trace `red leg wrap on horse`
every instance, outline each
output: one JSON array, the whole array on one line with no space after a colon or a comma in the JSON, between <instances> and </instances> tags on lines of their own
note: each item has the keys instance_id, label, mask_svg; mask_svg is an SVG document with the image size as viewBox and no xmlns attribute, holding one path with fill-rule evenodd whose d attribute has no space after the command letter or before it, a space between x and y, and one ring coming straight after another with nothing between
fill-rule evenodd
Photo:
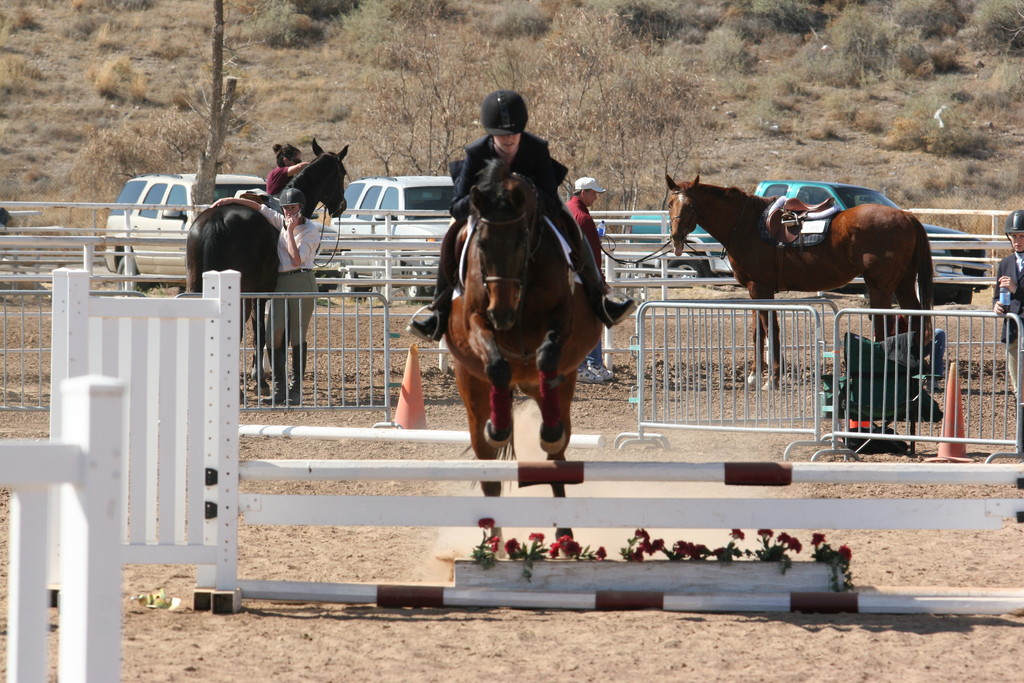
<instances>
[{"instance_id":1,"label":"red leg wrap on horse","mask_svg":"<svg viewBox=\"0 0 1024 683\"><path fill-rule=\"evenodd\" d=\"M503 431L509 428L511 424L511 389L500 390L492 386L490 393L491 416L490 421L494 428L499 431Z\"/></svg>"},{"instance_id":2,"label":"red leg wrap on horse","mask_svg":"<svg viewBox=\"0 0 1024 683\"><path fill-rule=\"evenodd\" d=\"M549 427L557 425L561 420L561 416L559 404L559 391L558 387L559 381L559 377L557 372L540 372L541 380L539 389L541 397L541 403L540 407L541 411L543 424Z\"/></svg>"}]
</instances>

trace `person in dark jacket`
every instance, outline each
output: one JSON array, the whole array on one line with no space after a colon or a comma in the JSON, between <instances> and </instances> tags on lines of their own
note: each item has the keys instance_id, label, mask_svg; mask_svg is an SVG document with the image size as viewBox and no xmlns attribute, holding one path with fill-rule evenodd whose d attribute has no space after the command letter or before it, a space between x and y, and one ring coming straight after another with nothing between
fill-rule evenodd
<instances>
[{"instance_id":1,"label":"person in dark jacket","mask_svg":"<svg viewBox=\"0 0 1024 683\"><path fill-rule=\"evenodd\" d=\"M1024 210L1016 210L1009 215L1004 224L1004 229L1014 253L1002 259L999 263L996 276L995 295L993 299L993 310L998 315L1013 314L1020 317L1024 303ZM1019 325L1004 321L1001 339L1007 346L1006 365L1014 392L1018 393L1019 348L1017 334ZM1005 304L1000 302L999 293L1004 289L1008 291L1009 302Z\"/></svg>"},{"instance_id":2,"label":"person in dark jacket","mask_svg":"<svg viewBox=\"0 0 1024 683\"><path fill-rule=\"evenodd\" d=\"M456 274L457 256L454 252L458 234L470 214L470 190L488 161L500 158L514 172L531 180L537 190L542 207L561 231L574 251L576 268L595 314L609 327L620 322L636 307L632 299L616 300L606 296L607 288L597 268L594 254L559 198L559 187L568 170L550 156L547 141L525 131L528 118L527 104L516 91L500 90L487 95L481 106L480 121L487 134L464 147L465 159L451 166L454 184L453 199L449 209L453 220L443 241L434 299L430 306L432 313L427 319L411 321L406 330L421 339L438 341L446 332Z\"/></svg>"}]
</instances>

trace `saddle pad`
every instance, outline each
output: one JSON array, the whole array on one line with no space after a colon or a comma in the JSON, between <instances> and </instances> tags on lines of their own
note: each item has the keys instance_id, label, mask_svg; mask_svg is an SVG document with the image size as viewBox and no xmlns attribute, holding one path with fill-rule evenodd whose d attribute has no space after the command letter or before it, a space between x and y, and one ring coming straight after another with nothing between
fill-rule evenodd
<instances>
[{"instance_id":1,"label":"saddle pad","mask_svg":"<svg viewBox=\"0 0 1024 683\"><path fill-rule=\"evenodd\" d=\"M801 248L814 246L822 242L826 237L834 215L821 220L805 221L800 235L795 241L789 244L780 243L769 233L767 225L767 211L760 216L758 223L758 233L761 240L768 244L782 248L788 248L797 247Z\"/></svg>"},{"instance_id":2,"label":"saddle pad","mask_svg":"<svg viewBox=\"0 0 1024 683\"><path fill-rule=\"evenodd\" d=\"M466 235L459 261L458 282L454 289L453 298L459 296L463 290L465 279L465 272L468 250L468 246L475 227L475 222L471 216L467 224ZM557 238L561 247L567 266L572 270L571 255L572 251L570 246L566 240L547 216L544 216L545 223ZM582 282L577 274L574 279L578 283Z\"/></svg>"}]
</instances>

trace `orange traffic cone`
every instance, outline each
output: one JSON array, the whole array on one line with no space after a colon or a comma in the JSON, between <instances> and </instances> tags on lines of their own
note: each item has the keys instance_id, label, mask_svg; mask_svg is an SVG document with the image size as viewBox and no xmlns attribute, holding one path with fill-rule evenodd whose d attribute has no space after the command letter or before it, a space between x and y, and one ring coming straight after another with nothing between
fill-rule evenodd
<instances>
[{"instance_id":1,"label":"orange traffic cone","mask_svg":"<svg viewBox=\"0 0 1024 683\"><path fill-rule=\"evenodd\" d=\"M964 438L963 411L958 375L958 368L956 362L951 362L948 369L945 395L943 423L941 437ZM974 461L966 457L966 444L958 443L940 442L937 456L927 460L938 462L947 462L970 463Z\"/></svg>"},{"instance_id":2,"label":"orange traffic cone","mask_svg":"<svg viewBox=\"0 0 1024 683\"><path fill-rule=\"evenodd\" d=\"M394 422L406 429L427 429L425 416L424 401L421 380L421 376L417 344L410 345L402 383L401 390L395 412Z\"/></svg>"}]
</instances>

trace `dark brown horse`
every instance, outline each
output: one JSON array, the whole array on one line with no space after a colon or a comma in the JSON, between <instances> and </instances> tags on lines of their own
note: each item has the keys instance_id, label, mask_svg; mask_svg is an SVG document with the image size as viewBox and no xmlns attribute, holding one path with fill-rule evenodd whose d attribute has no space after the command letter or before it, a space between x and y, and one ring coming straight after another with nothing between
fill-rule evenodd
<instances>
[{"instance_id":1,"label":"dark brown horse","mask_svg":"<svg viewBox=\"0 0 1024 683\"><path fill-rule=\"evenodd\" d=\"M867 286L871 308L890 308L894 293L901 308L918 310L931 308L933 303L933 272L929 243L923 225L913 215L892 207L875 204L864 204L842 211L833 218L826 238L815 246L782 249L760 238L759 225L762 215L775 198L763 198L738 189L701 184L698 176L691 182L677 183L666 174L669 196L669 218L675 254L680 256L687 236L698 224L724 246L737 281L747 289L752 299L773 299L778 290L823 291L843 286L860 275ZM759 373L766 335L770 337L772 378L777 380L780 372L778 325L762 310L755 331L756 364L751 380ZM877 342L886 336L884 316L875 316L874 332Z\"/></svg>"},{"instance_id":2,"label":"dark brown horse","mask_svg":"<svg viewBox=\"0 0 1024 683\"><path fill-rule=\"evenodd\" d=\"M257 210L244 206L230 204L204 210L193 222L186 239L186 292L199 292L202 287L202 273L209 270L238 270L241 274L241 293L276 291L279 261L277 248L279 233ZM325 152L314 139L311 146L317 158L291 180L287 186L299 188L307 199L302 214L308 218L320 203L332 217L345 211L344 186L346 170L342 162L348 151L348 145L337 153ZM253 322L255 356L252 369L260 386L266 388L260 358L265 339L262 326L264 301L259 300ZM252 310L251 301L246 298L241 322L243 327Z\"/></svg>"},{"instance_id":3,"label":"dark brown horse","mask_svg":"<svg viewBox=\"0 0 1024 683\"><path fill-rule=\"evenodd\" d=\"M579 364L599 339L601 325L590 309L581 285L575 284L557 234L541 209L536 189L526 180L510 173L503 163L492 160L481 174L479 182L471 190L471 218L459 242L465 244L463 292L454 301L447 332L447 343L453 358L458 388L467 411L471 444L477 458L483 460L514 456L512 440L512 395L516 386L538 404L542 418L540 442L549 460L562 461L571 432L571 407ZM482 489L486 496L500 496L500 482L482 482ZM551 484L556 497L565 497L564 483ZM570 220L564 212L558 212L551 220Z\"/></svg>"}]
</instances>

